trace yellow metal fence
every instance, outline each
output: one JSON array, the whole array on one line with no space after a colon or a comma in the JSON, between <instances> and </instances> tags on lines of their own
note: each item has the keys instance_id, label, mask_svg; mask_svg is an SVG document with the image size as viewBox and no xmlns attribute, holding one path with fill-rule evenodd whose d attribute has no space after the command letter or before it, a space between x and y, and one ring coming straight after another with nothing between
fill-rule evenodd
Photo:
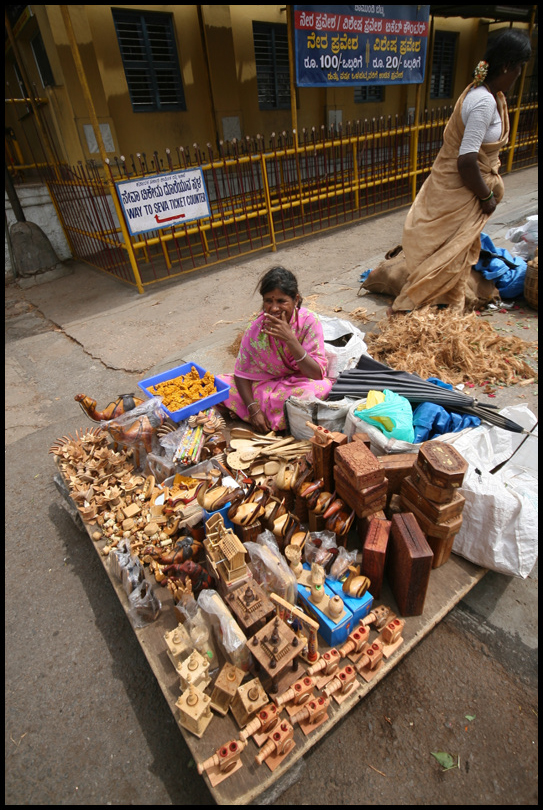
<instances>
[{"instance_id":1,"label":"yellow metal fence","mask_svg":"<svg viewBox=\"0 0 543 810\"><path fill-rule=\"evenodd\" d=\"M304 131L298 139L286 132L272 138L266 145L260 136L225 144L218 150L208 144L206 150L182 148L116 158L103 169L92 163L71 167L60 164L46 167L46 182L74 256L142 290L149 284L263 250L276 250L277 245L363 220L410 204L414 188L419 188L427 175L441 145L443 133L451 108L428 113L418 127L391 117L358 122L337 132L324 129ZM198 167L202 168L211 209L211 217L129 238L118 201L114 201L110 192L115 181ZM511 166L515 169L537 164L537 99L522 106Z\"/></svg>"}]
</instances>

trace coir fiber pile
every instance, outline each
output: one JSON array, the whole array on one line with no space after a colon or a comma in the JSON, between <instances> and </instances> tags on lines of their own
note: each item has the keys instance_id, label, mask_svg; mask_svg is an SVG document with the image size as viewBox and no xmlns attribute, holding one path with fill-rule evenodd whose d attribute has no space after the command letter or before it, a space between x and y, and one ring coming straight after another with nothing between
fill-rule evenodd
<instances>
[{"instance_id":1,"label":"coir fiber pile","mask_svg":"<svg viewBox=\"0 0 543 810\"><path fill-rule=\"evenodd\" d=\"M433 376L453 385L468 381L478 385L488 382L504 385L513 384L534 376L534 369L519 356L535 347L538 343L525 341L515 336L505 336L496 332L490 324L474 313L459 316L427 307L410 313L382 320L378 325L381 333L368 333L365 338L369 353L373 358L394 368L417 374L424 379Z\"/></svg>"}]
</instances>

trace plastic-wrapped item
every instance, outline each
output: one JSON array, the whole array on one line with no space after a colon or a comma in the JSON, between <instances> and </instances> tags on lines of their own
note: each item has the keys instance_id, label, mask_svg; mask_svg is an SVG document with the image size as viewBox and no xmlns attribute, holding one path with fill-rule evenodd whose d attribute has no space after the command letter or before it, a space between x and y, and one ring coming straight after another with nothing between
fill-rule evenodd
<instances>
[{"instance_id":1,"label":"plastic-wrapped item","mask_svg":"<svg viewBox=\"0 0 543 810\"><path fill-rule=\"evenodd\" d=\"M198 464L205 441L206 436L203 432L203 425L197 425L193 428L188 424L188 420L183 420L175 431L168 433L160 438L160 443L164 450L167 458L171 460L175 464L184 469Z\"/></svg>"},{"instance_id":2,"label":"plastic-wrapped item","mask_svg":"<svg viewBox=\"0 0 543 810\"><path fill-rule=\"evenodd\" d=\"M357 550L349 551L344 547L338 547L338 553L330 568L329 578L336 581L341 581L350 566L354 566L357 559Z\"/></svg>"},{"instance_id":3,"label":"plastic-wrapped item","mask_svg":"<svg viewBox=\"0 0 543 810\"><path fill-rule=\"evenodd\" d=\"M182 420L176 429L160 437L159 442L167 459L172 460L179 443L187 429L188 425L188 420Z\"/></svg>"},{"instance_id":4,"label":"plastic-wrapped item","mask_svg":"<svg viewBox=\"0 0 543 810\"><path fill-rule=\"evenodd\" d=\"M188 633L193 646L210 664L208 673L212 679L219 670L219 660L217 651L213 641L213 634L211 622L209 618L200 608L194 598L183 605L179 603L176 606L176 611L178 616Z\"/></svg>"},{"instance_id":5,"label":"plastic-wrapped item","mask_svg":"<svg viewBox=\"0 0 543 810\"><path fill-rule=\"evenodd\" d=\"M198 605L209 618L214 631L215 637L227 660L243 671L248 672L251 665L251 656L247 644L247 638L237 623L220 596L216 591L210 589L202 592L198 598Z\"/></svg>"},{"instance_id":6,"label":"plastic-wrapped item","mask_svg":"<svg viewBox=\"0 0 543 810\"><path fill-rule=\"evenodd\" d=\"M297 583L296 576L279 550L275 537L268 529L257 536L257 542L246 542L245 546L250 558L250 568L256 580L264 589L268 593L274 593L292 604L296 604L297 598Z\"/></svg>"},{"instance_id":7,"label":"plastic-wrapped item","mask_svg":"<svg viewBox=\"0 0 543 810\"><path fill-rule=\"evenodd\" d=\"M152 587L145 578L128 596L131 617L135 626L141 628L154 621L158 618L161 608L161 602L155 594Z\"/></svg>"},{"instance_id":8,"label":"plastic-wrapped item","mask_svg":"<svg viewBox=\"0 0 543 810\"><path fill-rule=\"evenodd\" d=\"M130 556L126 564L122 568L122 572L121 581L128 596L145 579L144 569L138 557Z\"/></svg>"},{"instance_id":9,"label":"plastic-wrapped item","mask_svg":"<svg viewBox=\"0 0 543 810\"><path fill-rule=\"evenodd\" d=\"M338 551L336 533L328 531L311 532L304 548L304 555L305 561L310 565L317 563L325 568L332 563L337 555Z\"/></svg>"},{"instance_id":10,"label":"plastic-wrapped item","mask_svg":"<svg viewBox=\"0 0 543 810\"><path fill-rule=\"evenodd\" d=\"M119 541L118 546L110 550L108 557L108 563L111 571L119 581L122 581L123 571L130 562L131 557L130 546L127 540L123 539Z\"/></svg>"},{"instance_id":11,"label":"plastic-wrapped item","mask_svg":"<svg viewBox=\"0 0 543 810\"><path fill-rule=\"evenodd\" d=\"M161 398L153 397L115 419L101 422L101 427L107 430L113 441L125 447L143 449L148 453L159 451L160 447L156 431L158 427L163 424L167 417L161 406Z\"/></svg>"}]
</instances>

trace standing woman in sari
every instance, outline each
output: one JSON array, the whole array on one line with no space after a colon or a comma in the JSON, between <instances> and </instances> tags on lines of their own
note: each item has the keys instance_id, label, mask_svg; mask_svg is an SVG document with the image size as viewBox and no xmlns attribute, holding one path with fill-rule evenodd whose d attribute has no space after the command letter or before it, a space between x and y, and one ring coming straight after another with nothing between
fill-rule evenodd
<instances>
[{"instance_id":1,"label":"standing woman in sari","mask_svg":"<svg viewBox=\"0 0 543 810\"><path fill-rule=\"evenodd\" d=\"M505 95L511 88L531 55L530 39L521 29L505 29L489 43L484 58L474 71L474 81L464 91L458 100L444 132L444 141L435 161L406 218L402 239L407 268L407 278L388 315L409 311L428 305L441 304L460 314L464 311L466 285L472 266L477 263L481 247L480 236L489 217L503 197L504 185L499 173L500 163L499 154L509 141L509 119Z\"/></svg>"},{"instance_id":2,"label":"standing woman in sari","mask_svg":"<svg viewBox=\"0 0 543 810\"><path fill-rule=\"evenodd\" d=\"M327 364L322 327L317 316L301 306L302 302L296 277L288 270L279 266L268 270L259 282L259 291L262 297L262 311L249 325L242 338L233 375L221 375L221 379L231 386L229 398L222 404L261 433L286 428L284 407L288 397L325 399L334 381L326 377Z\"/></svg>"}]
</instances>

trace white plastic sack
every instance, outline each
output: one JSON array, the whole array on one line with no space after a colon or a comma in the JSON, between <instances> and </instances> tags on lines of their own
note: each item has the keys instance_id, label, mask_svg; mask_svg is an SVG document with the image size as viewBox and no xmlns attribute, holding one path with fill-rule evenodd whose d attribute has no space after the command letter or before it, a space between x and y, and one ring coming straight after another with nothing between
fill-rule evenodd
<instances>
[{"instance_id":1,"label":"white plastic sack","mask_svg":"<svg viewBox=\"0 0 543 810\"><path fill-rule=\"evenodd\" d=\"M538 246L538 215L528 216L526 223L522 226L509 229L505 234L505 238L515 244L510 251L513 256L519 256L525 260L528 261L534 258L536 249Z\"/></svg>"},{"instance_id":2,"label":"white plastic sack","mask_svg":"<svg viewBox=\"0 0 543 810\"><path fill-rule=\"evenodd\" d=\"M290 432L297 440L310 440L314 434L313 430L306 425L307 421L325 428L333 432L344 432L344 427L347 414L353 400L345 398L341 400L325 401L312 397L305 400L290 396L286 404L286 413Z\"/></svg>"},{"instance_id":3,"label":"white plastic sack","mask_svg":"<svg viewBox=\"0 0 543 810\"><path fill-rule=\"evenodd\" d=\"M355 367L359 359L367 350L367 346L364 340L364 334L348 320L330 317L319 314L319 320L322 324L325 344L325 353L328 361L327 376L335 379L342 371ZM338 346L332 345L331 341L335 341L345 336L350 336L345 346Z\"/></svg>"},{"instance_id":4,"label":"white plastic sack","mask_svg":"<svg viewBox=\"0 0 543 810\"><path fill-rule=\"evenodd\" d=\"M538 481L531 471L516 465L514 460L493 474L491 470L508 458L525 438L522 434L515 434L497 427L481 424L454 445L468 462L469 466L460 491L465 498L462 526L454 541L453 552L478 565L503 574L525 578L529 575L538 557ZM537 420L527 406L519 405L503 409L500 413L529 429L533 428ZM525 441L537 442L535 438L528 437Z\"/></svg>"}]
</instances>

